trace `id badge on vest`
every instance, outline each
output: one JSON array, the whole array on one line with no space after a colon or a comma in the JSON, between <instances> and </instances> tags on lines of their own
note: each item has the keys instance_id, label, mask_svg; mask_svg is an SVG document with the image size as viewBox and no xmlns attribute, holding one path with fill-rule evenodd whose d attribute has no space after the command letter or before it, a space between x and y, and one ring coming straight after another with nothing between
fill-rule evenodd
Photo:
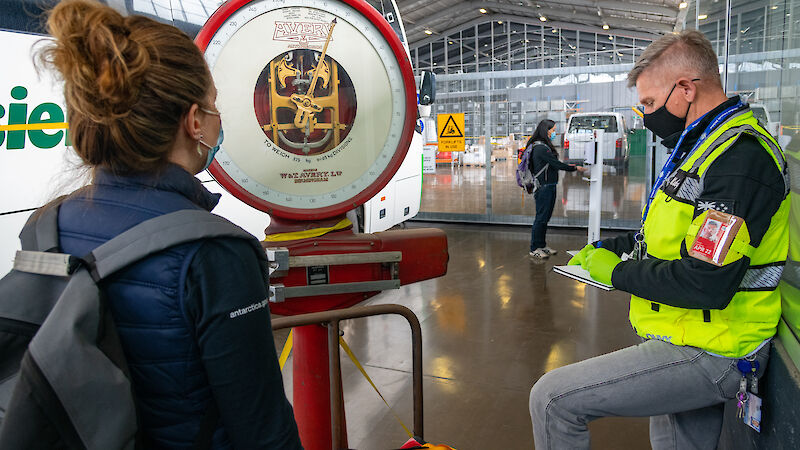
<instances>
[{"instance_id":1,"label":"id badge on vest","mask_svg":"<svg viewBox=\"0 0 800 450\"><path fill-rule=\"evenodd\" d=\"M745 221L740 217L710 209L696 236L691 246L688 250L688 254L693 257L717 266L721 267L739 230Z\"/></svg>"}]
</instances>

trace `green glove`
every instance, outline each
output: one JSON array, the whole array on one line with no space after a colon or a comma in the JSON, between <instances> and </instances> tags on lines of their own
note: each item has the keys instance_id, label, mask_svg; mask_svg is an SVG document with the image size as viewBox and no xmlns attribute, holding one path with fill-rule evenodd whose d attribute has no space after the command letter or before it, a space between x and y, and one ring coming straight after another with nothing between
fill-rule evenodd
<instances>
[{"instance_id":1,"label":"green glove","mask_svg":"<svg viewBox=\"0 0 800 450\"><path fill-rule=\"evenodd\" d=\"M586 260L587 256L596 250L596 249L592 244L588 244L583 248L574 256L568 261L568 265L582 265Z\"/></svg>"},{"instance_id":2,"label":"green glove","mask_svg":"<svg viewBox=\"0 0 800 450\"><path fill-rule=\"evenodd\" d=\"M592 252L587 256L585 261L581 266L588 271L593 279L600 282L608 285L612 285L612 274L615 267L622 262L620 258L612 252L603 248L599 248Z\"/></svg>"}]
</instances>

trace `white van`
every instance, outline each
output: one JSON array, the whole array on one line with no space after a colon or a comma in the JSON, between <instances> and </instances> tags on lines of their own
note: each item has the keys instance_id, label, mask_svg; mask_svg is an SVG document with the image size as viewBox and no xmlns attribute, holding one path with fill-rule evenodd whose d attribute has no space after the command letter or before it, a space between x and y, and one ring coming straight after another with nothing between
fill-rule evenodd
<instances>
[{"instance_id":1,"label":"white van","mask_svg":"<svg viewBox=\"0 0 800 450\"><path fill-rule=\"evenodd\" d=\"M564 138L564 158L566 163L575 164L583 162L583 143L591 140L593 130L603 129L604 133L603 154L603 162L620 170L625 168L628 160L627 128L623 114L611 112L592 112L590 113L576 113L569 117Z\"/></svg>"}]
</instances>

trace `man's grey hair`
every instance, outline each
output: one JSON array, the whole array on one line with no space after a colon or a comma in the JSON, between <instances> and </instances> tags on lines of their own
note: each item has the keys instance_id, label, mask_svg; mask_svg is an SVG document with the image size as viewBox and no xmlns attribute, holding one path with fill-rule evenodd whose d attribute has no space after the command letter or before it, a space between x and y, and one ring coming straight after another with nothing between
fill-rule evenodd
<instances>
[{"instance_id":1,"label":"man's grey hair","mask_svg":"<svg viewBox=\"0 0 800 450\"><path fill-rule=\"evenodd\" d=\"M696 30L684 30L684 31L663 36L652 43L644 50L637 60L633 68L628 75L628 87L634 87L640 75L649 68L680 71L686 75L700 78L706 81L714 81L721 85L719 74L718 58L710 42L705 35Z\"/></svg>"}]
</instances>

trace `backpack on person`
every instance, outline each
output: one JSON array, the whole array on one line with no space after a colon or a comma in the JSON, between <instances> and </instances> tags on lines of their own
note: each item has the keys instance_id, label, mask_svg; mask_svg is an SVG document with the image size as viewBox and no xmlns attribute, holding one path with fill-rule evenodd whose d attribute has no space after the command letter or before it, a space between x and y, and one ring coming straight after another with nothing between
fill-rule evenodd
<instances>
[{"instance_id":1,"label":"backpack on person","mask_svg":"<svg viewBox=\"0 0 800 450\"><path fill-rule=\"evenodd\" d=\"M521 160L516 170L516 178L518 186L526 190L527 194L533 194L539 190L541 183L537 178L550 166L547 164L541 169L535 175L531 173L530 166L530 159L532 158L533 148L538 144L545 144L541 141L534 141L532 144L526 147L522 155Z\"/></svg>"},{"instance_id":2,"label":"backpack on person","mask_svg":"<svg viewBox=\"0 0 800 450\"><path fill-rule=\"evenodd\" d=\"M250 234L224 219L204 210L183 210L149 219L108 241L83 257L59 253L57 217L59 200L32 215L20 234L23 251L17 251L13 270L0 280L0 449L49 449L53 448L112 449L147 448L148 444L138 429L135 402L129 372L103 290L99 286L104 279L135 262L173 246L202 239L222 237L247 239L260 249L258 241ZM219 416L216 402L211 401L195 440L195 448L210 448Z\"/></svg>"}]
</instances>

